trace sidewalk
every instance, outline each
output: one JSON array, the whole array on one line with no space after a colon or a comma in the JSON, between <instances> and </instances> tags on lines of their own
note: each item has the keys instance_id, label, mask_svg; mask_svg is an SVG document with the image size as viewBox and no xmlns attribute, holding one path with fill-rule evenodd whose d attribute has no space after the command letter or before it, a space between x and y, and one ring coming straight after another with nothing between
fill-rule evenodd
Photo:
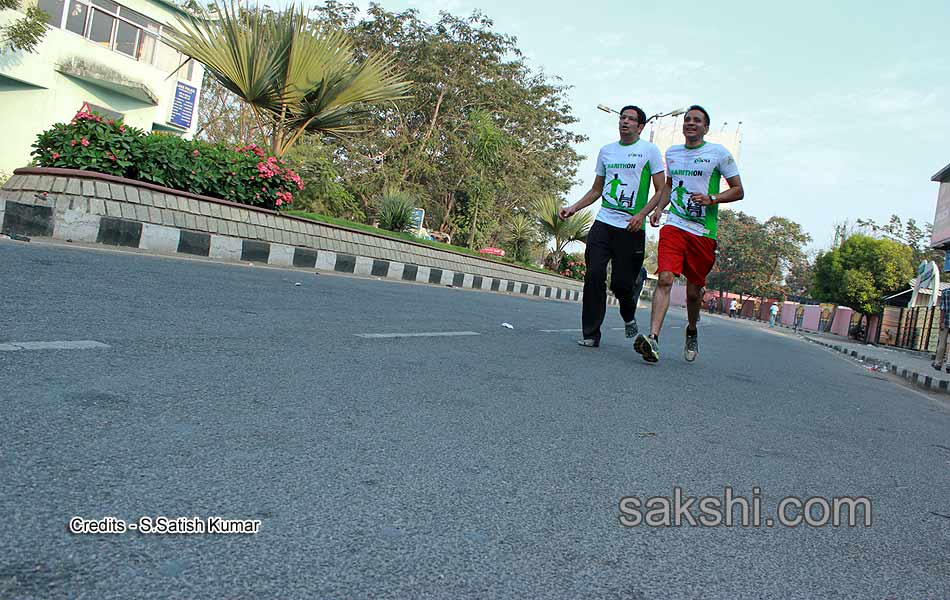
<instances>
[{"instance_id":1,"label":"sidewalk","mask_svg":"<svg viewBox=\"0 0 950 600\"><path fill-rule=\"evenodd\" d=\"M950 373L935 370L931 365L932 354L884 346L858 343L852 339L826 333L800 331L796 332L802 339L837 351L856 359L870 368L887 371L906 380L919 387L935 392L950 393ZM768 322L742 318L742 320L768 329ZM776 323L776 327L791 332L793 328ZM704 312L703 317L709 314Z\"/></svg>"}]
</instances>

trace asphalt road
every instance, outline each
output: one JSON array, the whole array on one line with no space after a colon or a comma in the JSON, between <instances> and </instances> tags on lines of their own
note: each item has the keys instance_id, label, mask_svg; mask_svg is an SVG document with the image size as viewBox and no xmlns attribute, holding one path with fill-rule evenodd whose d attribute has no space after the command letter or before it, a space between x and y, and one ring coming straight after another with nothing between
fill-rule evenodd
<instances>
[{"instance_id":1,"label":"asphalt road","mask_svg":"<svg viewBox=\"0 0 950 600\"><path fill-rule=\"evenodd\" d=\"M949 598L950 589L950 411L942 403L793 336L719 318L703 317L697 363L682 362L683 311L671 309L657 366L643 363L617 329L609 329L599 350L576 347L577 332L548 330L579 328L580 305L405 283L0 241L0 348L12 343L92 340L109 348L0 351L0 599L217 598L663 598ZM623 527L619 505L622 497L671 496L676 486L689 496L723 496L726 485L750 499L758 486L764 513L773 515L782 497L868 496L874 505L872 527ZM260 531L252 535L70 534L66 527L72 517L137 521L141 516L259 519ZM389 338L356 334L473 332L479 335ZM623 326L615 309L609 310L607 327Z\"/></svg>"}]
</instances>

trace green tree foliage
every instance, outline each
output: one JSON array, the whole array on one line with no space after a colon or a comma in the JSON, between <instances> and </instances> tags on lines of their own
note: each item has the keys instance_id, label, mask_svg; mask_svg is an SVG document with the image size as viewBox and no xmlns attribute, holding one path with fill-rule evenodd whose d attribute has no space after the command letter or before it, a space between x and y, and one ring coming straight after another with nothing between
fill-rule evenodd
<instances>
[{"instance_id":1,"label":"green tree foliage","mask_svg":"<svg viewBox=\"0 0 950 600\"><path fill-rule=\"evenodd\" d=\"M372 4L360 21L353 6L330 1L312 13L314 18L345 29L359 53L391 53L397 69L414 82L412 98L399 103L382 103L372 107L373 134L326 142L336 148L332 155L346 186L363 203L367 203L390 184L414 191L427 212L428 227L450 233L454 239L476 248L486 243L502 243L506 234L503 224L519 209L527 209L531 199L543 193L558 195L569 191L580 159L572 145L585 139L566 129L575 121L565 97L567 88L543 73L533 72L525 63L513 37L492 31L493 21L477 12L464 19L444 12L435 24L420 20L417 11L391 12ZM472 146L473 140L484 142L492 160Z\"/></svg>"},{"instance_id":2,"label":"green tree foliage","mask_svg":"<svg viewBox=\"0 0 950 600\"><path fill-rule=\"evenodd\" d=\"M941 265L943 260L942 252L933 250L930 246L932 231L932 223L925 223L923 228L919 227L914 219L908 219L905 224L898 215L892 215L887 225L879 225L872 219L861 219L857 221L858 225L871 230L875 235L879 235L906 245L911 248L913 255L913 261L915 266L924 260L932 260Z\"/></svg>"},{"instance_id":3,"label":"green tree foliage","mask_svg":"<svg viewBox=\"0 0 950 600\"><path fill-rule=\"evenodd\" d=\"M537 221L524 213L516 213L507 221L505 236L502 245L516 262L526 262L531 261L532 249L539 244L540 234Z\"/></svg>"},{"instance_id":4,"label":"green tree foliage","mask_svg":"<svg viewBox=\"0 0 950 600\"><path fill-rule=\"evenodd\" d=\"M860 234L851 236L837 248L819 254L816 258L814 269L814 285L813 294L816 299L845 305L866 314L872 314L881 311L881 299L886 295L903 289L914 274L913 252L909 246L886 238L876 238Z\"/></svg>"},{"instance_id":5,"label":"green tree foliage","mask_svg":"<svg viewBox=\"0 0 950 600\"><path fill-rule=\"evenodd\" d=\"M358 61L346 32L316 23L295 5L279 11L258 8L246 9L234 4L215 5L216 19L191 16L179 19L179 28L169 30L168 44L184 54L202 63L210 74L226 89L247 103L253 113L259 129L274 154L282 156L306 131L340 135L361 131L356 120L365 113L368 105L402 99L408 91L409 85L396 70L390 57L382 52L367 53Z\"/></svg>"},{"instance_id":6,"label":"green tree foliage","mask_svg":"<svg viewBox=\"0 0 950 600\"><path fill-rule=\"evenodd\" d=\"M533 202L532 208L540 225L542 234L554 241L554 249L546 262L553 265L559 265L566 246L573 241L585 241L593 219L593 214L587 210L576 213L568 219L560 219L559 210L563 207L561 200L554 196L548 195L542 195Z\"/></svg>"},{"instance_id":7,"label":"green tree foliage","mask_svg":"<svg viewBox=\"0 0 950 600\"><path fill-rule=\"evenodd\" d=\"M804 232L799 224L782 217L772 217L763 224L752 216L736 210L721 210L720 215L718 257L709 279L708 287L761 297L774 297L781 294L786 288L783 283L787 274L791 272L792 267L805 259L803 247L811 241L810 236Z\"/></svg>"},{"instance_id":8,"label":"green tree foliage","mask_svg":"<svg viewBox=\"0 0 950 600\"><path fill-rule=\"evenodd\" d=\"M306 185L296 196L297 207L306 211L329 215L359 222L364 221L366 216L354 196L345 188L326 147L322 145L317 137L308 135L292 148L286 157Z\"/></svg>"},{"instance_id":9,"label":"green tree foliage","mask_svg":"<svg viewBox=\"0 0 950 600\"><path fill-rule=\"evenodd\" d=\"M0 44L3 50L33 52L44 37L47 29L46 23L49 16L35 4L31 4L26 8L24 16L12 22L0 29ZM9 9L16 10L20 8L20 0L0 0L0 9Z\"/></svg>"}]
</instances>

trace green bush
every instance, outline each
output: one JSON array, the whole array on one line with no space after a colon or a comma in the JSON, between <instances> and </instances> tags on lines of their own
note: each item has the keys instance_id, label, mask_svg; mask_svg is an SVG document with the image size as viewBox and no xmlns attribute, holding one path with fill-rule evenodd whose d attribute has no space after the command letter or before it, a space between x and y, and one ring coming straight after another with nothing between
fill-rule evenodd
<instances>
[{"instance_id":1,"label":"green bush","mask_svg":"<svg viewBox=\"0 0 950 600\"><path fill-rule=\"evenodd\" d=\"M142 130L124 125L121 121L107 120L96 114L79 112L69 124L60 123L39 134L32 153L40 166L90 170L123 177L134 177L135 165L143 157L141 140L144 135Z\"/></svg>"},{"instance_id":2,"label":"green bush","mask_svg":"<svg viewBox=\"0 0 950 600\"><path fill-rule=\"evenodd\" d=\"M393 231L403 231L407 230L412 221L413 212L415 203L414 198L407 193L395 190L389 190L382 195L379 204L378 221L381 228Z\"/></svg>"},{"instance_id":3,"label":"green bush","mask_svg":"<svg viewBox=\"0 0 950 600\"><path fill-rule=\"evenodd\" d=\"M259 147L253 144L232 149L224 145L184 139L171 134L150 133L125 125L120 121L105 120L97 114L81 112L68 124L58 124L38 136L32 153L39 166L89 170L157 184L181 191L218 198L233 202L273 209L289 205L293 200L293 193L302 190L304 186L299 176L280 159L268 155Z\"/></svg>"}]
</instances>

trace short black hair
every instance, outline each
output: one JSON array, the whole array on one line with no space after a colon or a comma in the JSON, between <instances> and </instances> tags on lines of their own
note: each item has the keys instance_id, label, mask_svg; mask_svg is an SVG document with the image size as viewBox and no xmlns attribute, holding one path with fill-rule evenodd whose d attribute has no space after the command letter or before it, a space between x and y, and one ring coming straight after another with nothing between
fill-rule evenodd
<instances>
[{"instance_id":1,"label":"short black hair","mask_svg":"<svg viewBox=\"0 0 950 600\"><path fill-rule=\"evenodd\" d=\"M628 105L621 108L620 114L622 115L624 111L629 110L634 110L637 114L639 124L645 124L646 118L645 112L637 106L633 105Z\"/></svg>"},{"instance_id":2,"label":"short black hair","mask_svg":"<svg viewBox=\"0 0 950 600\"><path fill-rule=\"evenodd\" d=\"M691 105L687 111L688 112L693 110L697 110L701 112L704 116L705 122L706 127L709 127L711 122L710 117L708 113L702 106L696 105Z\"/></svg>"}]
</instances>

